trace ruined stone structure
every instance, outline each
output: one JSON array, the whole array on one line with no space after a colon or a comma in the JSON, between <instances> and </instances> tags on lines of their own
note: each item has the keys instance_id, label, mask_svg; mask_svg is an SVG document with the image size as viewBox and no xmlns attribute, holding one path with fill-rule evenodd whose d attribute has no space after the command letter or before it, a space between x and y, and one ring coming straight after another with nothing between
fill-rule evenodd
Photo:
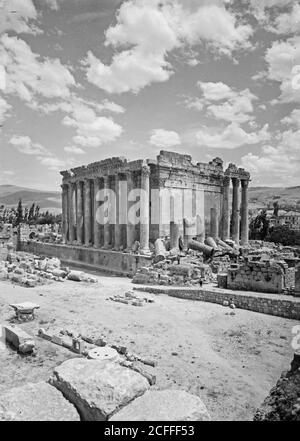
<instances>
[{"instance_id":1,"label":"ruined stone structure","mask_svg":"<svg viewBox=\"0 0 300 441\"><path fill-rule=\"evenodd\" d=\"M118 251L131 250L136 240L140 243L140 254L149 255L149 243L161 237L170 236L171 243L176 246L179 237L188 238L195 236L202 241L208 236L225 240L231 238L237 243L248 244L248 187L250 176L246 171L232 164L224 171L222 159L216 158L208 163L193 163L191 156L171 152L161 151L156 160L142 160L128 161L122 157L109 159L61 172L63 177L62 188L63 233L66 244L107 250L112 249ZM139 223L132 223L127 214L136 207L139 213ZM232 208L230 202L230 183L232 183Z\"/></svg>"}]
</instances>

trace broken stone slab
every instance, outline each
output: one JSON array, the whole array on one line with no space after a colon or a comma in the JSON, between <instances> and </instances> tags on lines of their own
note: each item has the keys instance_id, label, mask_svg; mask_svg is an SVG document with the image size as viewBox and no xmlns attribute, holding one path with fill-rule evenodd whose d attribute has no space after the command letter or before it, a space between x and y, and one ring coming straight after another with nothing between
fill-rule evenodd
<instances>
[{"instance_id":1,"label":"broken stone slab","mask_svg":"<svg viewBox=\"0 0 300 441\"><path fill-rule=\"evenodd\" d=\"M35 343L32 337L20 328L16 326L10 325L12 326L6 325L2 327L4 328L3 329L6 341L7 342L13 346L20 352L25 354L33 352L35 348Z\"/></svg>"},{"instance_id":2,"label":"broken stone slab","mask_svg":"<svg viewBox=\"0 0 300 441\"><path fill-rule=\"evenodd\" d=\"M83 272L79 271L74 271L74 270L70 272L67 277L69 281L70 280L75 281L80 281L84 280L85 276L85 274Z\"/></svg>"},{"instance_id":3,"label":"broken stone slab","mask_svg":"<svg viewBox=\"0 0 300 441\"><path fill-rule=\"evenodd\" d=\"M0 396L0 421L79 421L80 417L74 406L66 400L58 390L45 382L29 383L23 386L10 389L9 391Z\"/></svg>"},{"instance_id":4,"label":"broken stone slab","mask_svg":"<svg viewBox=\"0 0 300 441\"><path fill-rule=\"evenodd\" d=\"M140 374L132 370L113 362L107 361L90 360L83 358L69 359L56 368L49 382L62 392L67 399L77 407L83 421L105 421L114 413L134 399L142 395L149 388L149 384L146 378Z\"/></svg>"},{"instance_id":5,"label":"broken stone slab","mask_svg":"<svg viewBox=\"0 0 300 441\"><path fill-rule=\"evenodd\" d=\"M161 391L147 391L143 396L138 398L112 416L109 421L210 421L211 418L206 407L200 398L184 391L176 390L165 390Z\"/></svg>"},{"instance_id":6,"label":"broken stone slab","mask_svg":"<svg viewBox=\"0 0 300 441\"><path fill-rule=\"evenodd\" d=\"M120 362L122 359L116 350L112 348L108 347L97 347L93 349L91 349L88 353L88 358L91 359L103 361L103 360L107 360L113 362Z\"/></svg>"}]
</instances>

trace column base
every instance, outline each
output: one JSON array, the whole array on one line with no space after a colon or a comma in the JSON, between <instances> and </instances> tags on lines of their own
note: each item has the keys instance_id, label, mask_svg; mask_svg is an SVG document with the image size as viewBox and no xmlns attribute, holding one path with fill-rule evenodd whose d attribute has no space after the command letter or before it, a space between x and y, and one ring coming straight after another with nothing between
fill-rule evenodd
<instances>
[{"instance_id":1,"label":"column base","mask_svg":"<svg viewBox=\"0 0 300 441\"><path fill-rule=\"evenodd\" d=\"M139 254L147 256L151 256L152 254L149 248L144 248L139 250Z\"/></svg>"}]
</instances>

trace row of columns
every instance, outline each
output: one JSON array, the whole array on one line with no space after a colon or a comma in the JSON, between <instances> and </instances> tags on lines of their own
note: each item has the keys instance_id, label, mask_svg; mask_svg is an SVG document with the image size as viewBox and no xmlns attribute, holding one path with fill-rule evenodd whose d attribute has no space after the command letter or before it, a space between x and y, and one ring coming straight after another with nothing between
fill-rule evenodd
<instances>
[{"instance_id":1,"label":"row of columns","mask_svg":"<svg viewBox=\"0 0 300 441\"><path fill-rule=\"evenodd\" d=\"M119 173L114 174L114 188L116 197L114 201L110 201L110 183L111 175L106 175L102 177L93 178L94 192L92 196L91 185L91 179L86 179L72 183L62 184L62 209L63 233L65 240L68 244L84 245L88 247L93 246L96 248L108 249L112 248L118 250L122 247L130 251L133 247L137 239L140 243L140 253L146 255L150 253L149 244L149 232L150 212L149 208L150 196L150 185L149 181L150 173L150 168L146 165L141 168L140 218L139 231L139 237L137 237L137 226L127 221L126 225L120 223L120 215L119 208L120 204L126 205L127 214L133 201L129 201L128 195L134 187L132 172L126 172L127 186L127 190L128 194L121 194L121 191L124 187L120 185L121 178ZM102 188L104 197L110 208L104 214L103 219L99 219L97 212L101 202L97 200L97 194ZM113 217L116 221L112 229L109 214L110 210L116 210ZM125 232L126 240L125 245L123 242L123 232Z\"/></svg>"},{"instance_id":2,"label":"row of columns","mask_svg":"<svg viewBox=\"0 0 300 441\"><path fill-rule=\"evenodd\" d=\"M244 245L248 244L249 229L248 208L248 191L249 179L240 179L236 177L231 178L229 177L225 177L223 185L223 205L222 228L222 240L227 240L231 238L237 243ZM230 216L230 181L232 181L232 203L231 218ZM241 185L241 202L240 199L240 183Z\"/></svg>"}]
</instances>

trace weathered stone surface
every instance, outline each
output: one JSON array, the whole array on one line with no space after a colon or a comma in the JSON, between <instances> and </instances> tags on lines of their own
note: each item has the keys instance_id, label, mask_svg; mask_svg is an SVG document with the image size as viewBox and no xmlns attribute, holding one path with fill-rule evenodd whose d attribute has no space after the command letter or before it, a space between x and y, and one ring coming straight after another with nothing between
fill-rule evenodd
<instances>
[{"instance_id":1,"label":"weathered stone surface","mask_svg":"<svg viewBox=\"0 0 300 441\"><path fill-rule=\"evenodd\" d=\"M0 421L79 421L80 417L74 406L66 400L60 392L50 385L44 382L37 383L29 383L23 386L14 388L0 396Z\"/></svg>"},{"instance_id":2,"label":"weathered stone surface","mask_svg":"<svg viewBox=\"0 0 300 441\"><path fill-rule=\"evenodd\" d=\"M83 420L92 421L101 421L106 420L115 412L135 398L143 394L149 387L147 379L138 373L112 362L77 358L66 361L56 368L50 382L63 393L66 398L76 406Z\"/></svg>"},{"instance_id":3,"label":"weathered stone surface","mask_svg":"<svg viewBox=\"0 0 300 441\"><path fill-rule=\"evenodd\" d=\"M254 421L300 421L300 367L292 366L291 370L287 372L283 372L275 387L273 387L261 406L256 412L254 416Z\"/></svg>"},{"instance_id":4,"label":"weathered stone surface","mask_svg":"<svg viewBox=\"0 0 300 441\"><path fill-rule=\"evenodd\" d=\"M20 328L16 326L12 326L6 325L3 328L6 341L10 344L12 345L18 350L23 353L29 353L33 351L35 347L35 344L33 338Z\"/></svg>"},{"instance_id":5,"label":"weathered stone surface","mask_svg":"<svg viewBox=\"0 0 300 441\"><path fill-rule=\"evenodd\" d=\"M206 407L199 397L190 394L184 391L176 390L165 390L161 391L148 391L143 396L138 398L115 414L110 419L110 421L208 421L211 419Z\"/></svg>"}]
</instances>

